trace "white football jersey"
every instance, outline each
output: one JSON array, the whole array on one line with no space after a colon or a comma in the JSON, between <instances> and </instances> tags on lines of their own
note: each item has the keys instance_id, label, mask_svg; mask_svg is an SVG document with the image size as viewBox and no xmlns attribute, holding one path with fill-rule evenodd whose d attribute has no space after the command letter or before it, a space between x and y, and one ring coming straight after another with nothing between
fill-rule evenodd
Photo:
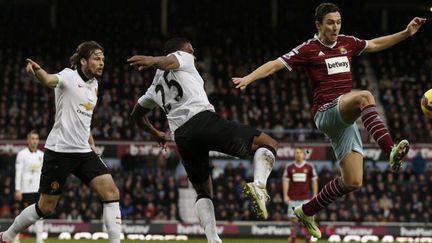
<instances>
[{"instance_id":1,"label":"white football jersey","mask_svg":"<svg viewBox=\"0 0 432 243\"><path fill-rule=\"evenodd\" d=\"M167 71L157 69L155 76L151 85L143 96L139 98L138 103L145 108L152 109L157 105L163 109L166 113L170 129L172 133L195 115L206 110L215 111L213 105L211 105L204 89L204 82L194 65L194 58L192 54L180 50L170 54L175 56L180 64L178 69Z\"/></svg>"},{"instance_id":2,"label":"white football jersey","mask_svg":"<svg viewBox=\"0 0 432 243\"><path fill-rule=\"evenodd\" d=\"M83 153L92 151L88 142L90 134L90 127L94 108L97 102L97 97L98 83L96 77L86 82L82 79L77 70L67 68L57 74L59 82L55 88L55 105L56 107L55 122L44 147L56 152L76 152Z\"/></svg>"},{"instance_id":3,"label":"white football jersey","mask_svg":"<svg viewBox=\"0 0 432 243\"><path fill-rule=\"evenodd\" d=\"M15 190L24 193L34 193L38 192L41 172L43 161L43 152L40 150L36 150L36 152L31 152L29 148L25 148L18 153L16 158L15 171Z\"/></svg>"}]
</instances>

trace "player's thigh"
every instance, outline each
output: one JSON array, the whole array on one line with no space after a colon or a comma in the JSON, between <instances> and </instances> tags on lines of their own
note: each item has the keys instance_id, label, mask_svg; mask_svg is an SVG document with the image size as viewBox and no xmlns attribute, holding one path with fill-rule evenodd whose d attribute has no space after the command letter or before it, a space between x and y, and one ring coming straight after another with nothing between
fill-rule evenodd
<instances>
[{"instance_id":1,"label":"player's thigh","mask_svg":"<svg viewBox=\"0 0 432 243\"><path fill-rule=\"evenodd\" d=\"M361 113L361 108L369 104L374 104L375 101L372 95L369 91L361 90L355 90L341 96L339 104L339 109L342 119L347 123L352 123L356 121L360 117Z\"/></svg>"},{"instance_id":2,"label":"player's thigh","mask_svg":"<svg viewBox=\"0 0 432 243\"><path fill-rule=\"evenodd\" d=\"M246 158L251 155L253 151L252 146L254 138L260 136L262 133L255 128L250 126L231 121L226 120L216 115L211 121L203 137L204 141L208 146L210 150L216 151L241 158ZM272 138L268 137L268 141Z\"/></svg>"},{"instance_id":3,"label":"player's thigh","mask_svg":"<svg viewBox=\"0 0 432 243\"><path fill-rule=\"evenodd\" d=\"M39 193L43 193L49 195L60 195L62 191L67 178L75 168L79 164L76 158L66 153L60 153L49 150L45 150L40 180Z\"/></svg>"},{"instance_id":4,"label":"player's thigh","mask_svg":"<svg viewBox=\"0 0 432 243\"><path fill-rule=\"evenodd\" d=\"M211 176L209 175L207 180L201 183L192 183L193 186L197 193L198 198L203 197L209 197L213 198L213 189Z\"/></svg>"},{"instance_id":5,"label":"player's thigh","mask_svg":"<svg viewBox=\"0 0 432 243\"><path fill-rule=\"evenodd\" d=\"M362 185L363 171L363 155L357 152L353 151L352 151L345 156L340 163L341 171L342 178L345 185L346 186L350 189L355 189L361 186Z\"/></svg>"},{"instance_id":6,"label":"player's thigh","mask_svg":"<svg viewBox=\"0 0 432 243\"><path fill-rule=\"evenodd\" d=\"M97 156L93 151L82 156L80 165L73 172L73 174L82 180L86 184L90 186L100 197L103 201L112 200L119 200L119 195L118 190L110 173L106 165L99 156Z\"/></svg>"}]
</instances>

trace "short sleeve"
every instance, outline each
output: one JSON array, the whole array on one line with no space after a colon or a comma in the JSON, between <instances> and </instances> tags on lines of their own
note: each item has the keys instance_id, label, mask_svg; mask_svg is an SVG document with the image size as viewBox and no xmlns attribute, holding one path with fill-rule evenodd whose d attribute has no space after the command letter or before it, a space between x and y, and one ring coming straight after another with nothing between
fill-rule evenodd
<instances>
[{"instance_id":1,"label":"short sleeve","mask_svg":"<svg viewBox=\"0 0 432 243\"><path fill-rule=\"evenodd\" d=\"M68 83L67 81L71 76L71 72L72 74L73 70L68 68L65 68L60 72L56 74L54 74L58 77L59 81L56 87L57 88L64 88L67 84Z\"/></svg>"},{"instance_id":2,"label":"short sleeve","mask_svg":"<svg viewBox=\"0 0 432 243\"><path fill-rule=\"evenodd\" d=\"M278 58L285 66L290 71L297 66L301 66L307 64L309 58L308 57L307 53L306 42L302 44L293 49L289 52L285 54Z\"/></svg>"},{"instance_id":3,"label":"short sleeve","mask_svg":"<svg viewBox=\"0 0 432 243\"><path fill-rule=\"evenodd\" d=\"M311 179L317 179L318 177L315 167L313 164L309 164L311 165L311 169L310 174Z\"/></svg>"},{"instance_id":4,"label":"short sleeve","mask_svg":"<svg viewBox=\"0 0 432 243\"><path fill-rule=\"evenodd\" d=\"M368 44L369 43L365 40L356 38L357 37L351 36L346 36L349 38L349 42L353 51L353 56L359 55L367 48Z\"/></svg>"},{"instance_id":5,"label":"short sleeve","mask_svg":"<svg viewBox=\"0 0 432 243\"><path fill-rule=\"evenodd\" d=\"M170 54L168 55L174 55L177 59L179 63L179 68L176 70L185 70L193 68L195 68L194 61L194 57L192 54L185 52L181 51L177 51Z\"/></svg>"},{"instance_id":6,"label":"short sleeve","mask_svg":"<svg viewBox=\"0 0 432 243\"><path fill-rule=\"evenodd\" d=\"M155 85L151 85L151 87L147 90L145 94L138 99L138 103L141 107L146 108L151 110L152 109L157 106L157 103L155 101L155 96L156 94L155 89Z\"/></svg>"}]
</instances>

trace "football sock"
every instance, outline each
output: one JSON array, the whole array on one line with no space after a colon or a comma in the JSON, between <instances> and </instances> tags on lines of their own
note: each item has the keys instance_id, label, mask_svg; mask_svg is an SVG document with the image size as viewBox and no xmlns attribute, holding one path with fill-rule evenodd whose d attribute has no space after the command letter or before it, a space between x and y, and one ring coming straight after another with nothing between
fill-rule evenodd
<instances>
[{"instance_id":1,"label":"football sock","mask_svg":"<svg viewBox=\"0 0 432 243\"><path fill-rule=\"evenodd\" d=\"M216 222L213 203L211 199L206 197L203 197L198 199L195 204L195 210L200 222L201 226L204 228L205 234L209 243L217 241L218 241L222 242L217 233Z\"/></svg>"},{"instance_id":2,"label":"football sock","mask_svg":"<svg viewBox=\"0 0 432 243\"><path fill-rule=\"evenodd\" d=\"M344 185L342 180L339 176L325 185L323 189L313 198L308 202L302 206L303 212L308 216L315 215L319 211L335 201L341 197L349 192Z\"/></svg>"},{"instance_id":3,"label":"football sock","mask_svg":"<svg viewBox=\"0 0 432 243\"><path fill-rule=\"evenodd\" d=\"M311 241L311 236L307 230L305 232L305 243L310 243Z\"/></svg>"},{"instance_id":4,"label":"football sock","mask_svg":"<svg viewBox=\"0 0 432 243\"><path fill-rule=\"evenodd\" d=\"M263 147L261 147L256 150L253 161L254 161L254 184L260 187L261 188L266 188L266 183L269 176L273 168L273 167L275 160L276 151L271 147L267 146Z\"/></svg>"},{"instance_id":5,"label":"football sock","mask_svg":"<svg viewBox=\"0 0 432 243\"><path fill-rule=\"evenodd\" d=\"M295 221L291 221L291 243L295 243L297 239L298 224L299 223Z\"/></svg>"},{"instance_id":6,"label":"football sock","mask_svg":"<svg viewBox=\"0 0 432 243\"><path fill-rule=\"evenodd\" d=\"M121 214L120 210L119 203L118 201L112 201L108 202L104 202L103 205L103 222L107 230L108 235L109 239L109 243L120 243L121 225Z\"/></svg>"},{"instance_id":7,"label":"football sock","mask_svg":"<svg viewBox=\"0 0 432 243\"><path fill-rule=\"evenodd\" d=\"M15 219L13 223L3 234L3 238L5 241L12 242L13 240L19 233L27 228L41 218L43 215L40 210L37 206L37 204L32 204L24 209Z\"/></svg>"},{"instance_id":8,"label":"football sock","mask_svg":"<svg viewBox=\"0 0 432 243\"><path fill-rule=\"evenodd\" d=\"M369 105L364 107L361 113L362 122L369 133L378 144L382 150L388 154L390 153L394 144L392 139L386 126L381 118L378 113L375 105Z\"/></svg>"},{"instance_id":9,"label":"football sock","mask_svg":"<svg viewBox=\"0 0 432 243\"><path fill-rule=\"evenodd\" d=\"M42 242L43 238L42 239L43 229L43 220L39 220L35 222L34 227L36 235L36 242Z\"/></svg>"}]
</instances>

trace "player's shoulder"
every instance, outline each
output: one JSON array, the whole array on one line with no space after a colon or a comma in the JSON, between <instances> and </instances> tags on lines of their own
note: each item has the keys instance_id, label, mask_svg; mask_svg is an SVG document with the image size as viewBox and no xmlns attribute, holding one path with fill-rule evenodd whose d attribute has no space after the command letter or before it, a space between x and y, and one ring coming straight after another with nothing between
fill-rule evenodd
<instances>
[{"instance_id":1,"label":"player's shoulder","mask_svg":"<svg viewBox=\"0 0 432 243\"><path fill-rule=\"evenodd\" d=\"M18 150L17 156L21 156L26 154L30 151L29 150L26 146L26 148L24 148L19 151Z\"/></svg>"},{"instance_id":2,"label":"player's shoulder","mask_svg":"<svg viewBox=\"0 0 432 243\"><path fill-rule=\"evenodd\" d=\"M308 161L305 161L304 167L305 166L312 169L314 168L314 164Z\"/></svg>"},{"instance_id":3,"label":"player's shoulder","mask_svg":"<svg viewBox=\"0 0 432 243\"><path fill-rule=\"evenodd\" d=\"M362 40L354 36L350 35L339 34L338 39L338 41L352 42L353 41L360 41Z\"/></svg>"},{"instance_id":4,"label":"player's shoulder","mask_svg":"<svg viewBox=\"0 0 432 243\"><path fill-rule=\"evenodd\" d=\"M37 148L37 153L43 155L44 153L42 150L38 149Z\"/></svg>"},{"instance_id":5,"label":"player's shoulder","mask_svg":"<svg viewBox=\"0 0 432 243\"><path fill-rule=\"evenodd\" d=\"M76 72L76 70L69 68L64 68L63 70L59 72L59 73L67 75L74 75Z\"/></svg>"}]
</instances>

